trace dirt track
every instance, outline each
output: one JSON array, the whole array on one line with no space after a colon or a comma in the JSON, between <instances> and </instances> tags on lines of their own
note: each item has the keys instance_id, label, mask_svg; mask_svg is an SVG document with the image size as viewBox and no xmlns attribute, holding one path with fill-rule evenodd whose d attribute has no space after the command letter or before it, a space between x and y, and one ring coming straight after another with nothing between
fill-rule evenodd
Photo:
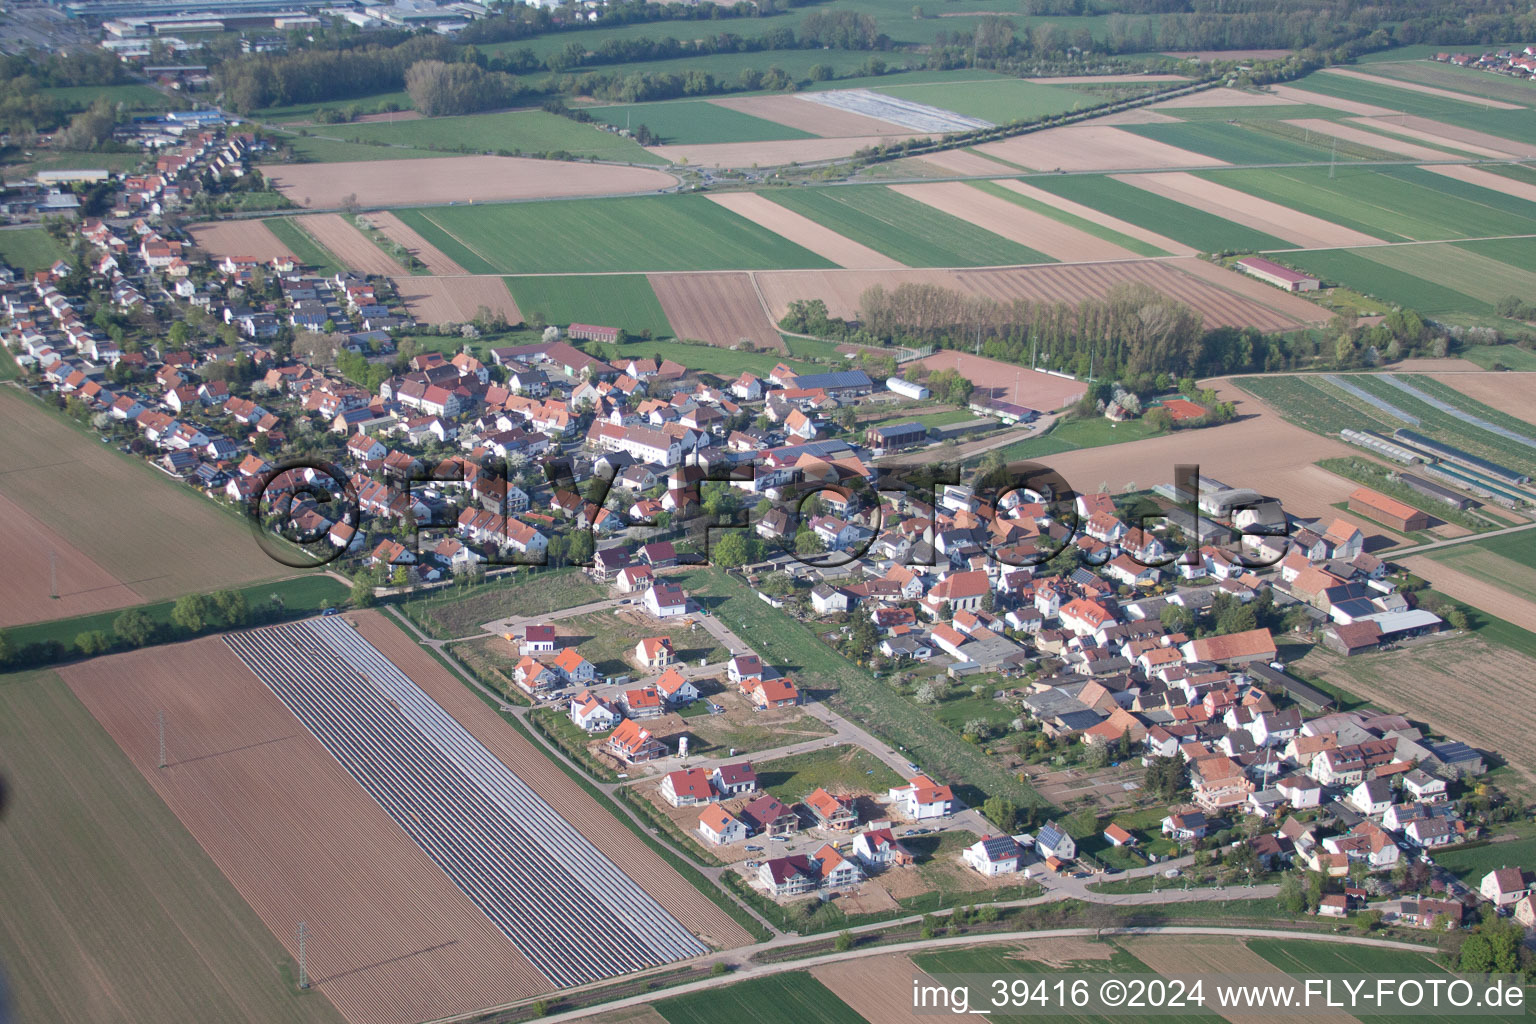
<instances>
[{"instance_id":1,"label":"dirt track","mask_svg":"<svg viewBox=\"0 0 1536 1024\"><path fill-rule=\"evenodd\" d=\"M728 949L748 944L753 940L738 924L681 877L633 833L601 807L530 742L516 733L474 694L377 612L361 612L350 616L360 635L409 675L411 679L596 846L626 872L683 925L712 945Z\"/></svg>"},{"instance_id":2,"label":"dirt track","mask_svg":"<svg viewBox=\"0 0 1536 1024\"><path fill-rule=\"evenodd\" d=\"M1224 161L1100 124L1087 123L1048 129L975 147L983 154L1036 170L1094 171L1157 168L1226 166Z\"/></svg>"},{"instance_id":3,"label":"dirt track","mask_svg":"<svg viewBox=\"0 0 1536 1024\"><path fill-rule=\"evenodd\" d=\"M296 218L294 223L309 234L348 268L364 274L386 276L403 273L404 268L350 222L339 214L320 214Z\"/></svg>"},{"instance_id":4,"label":"dirt track","mask_svg":"<svg viewBox=\"0 0 1536 1024\"><path fill-rule=\"evenodd\" d=\"M6 588L0 594L0 627L71 617L143 603L145 599L21 507L0 494L0 521L6 525L0 532L0 562L5 565ZM50 597L56 586L57 598Z\"/></svg>"},{"instance_id":5,"label":"dirt track","mask_svg":"<svg viewBox=\"0 0 1536 1024\"><path fill-rule=\"evenodd\" d=\"M263 166L267 177L292 201L307 208L334 208L343 206L346 198L354 195L362 208L655 192L673 186L677 181L671 174L648 168L490 156L457 156L451 157Z\"/></svg>"},{"instance_id":6,"label":"dirt track","mask_svg":"<svg viewBox=\"0 0 1536 1024\"><path fill-rule=\"evenodd\" d=\"M368 215L372 222L389 238L401 245L422 262L430 273L436 275L446 274L450 275L466 273L465 269L420 235L390 211L377 211Z\"/></svg>"},{"instance_id":7,"label":"dirt track","mask_svg":"<svg viewBox=\"0 0 1536 1024\"><path fill-rule=\"evenodd\" d=\"M390 279L415 320L427 323L462 323L473 320L481 306L504 314L510 324L521 323L522 316L510 292L500 277L451 277L395 276Z\"/></svg>"},{"instance_id":8,"label":"dirt track","mask_svg":"<svg viewBox=\"0 0 1536 1024\"><path fill-rule=\"evenodd\" d=\"M315 984L353 1024L409 1024L549 991L550 985L510 943L216 636L69 666L59 672L280 941L296 957L296 926L303 920L310 930L305 952ZM166 711L168 767L158 769L155 713Z\"/></svg>"},{"instance_id":9,"label":"dirt track","mask_svg":"<svg viewBox=\"0 0 1536 1024\"><path fill-rule=\"evenodd\" d=\"M765 314L749 274L743 273L706 274L658 274L647 277L678 338L697 340L728 348L747 338L755 348L784 352L783 340Z\"/></svg>"},{"instance_id":10,"label":"dirt track","mask_svg":"<svg viewBox=\"0 0 1536 1024\"><path fill-rule=\"evenodd\" d=\"M707 197L714 203L827 259L841 267L867 269L884 269L904 267L900 262L834 231L759 194L746 192L716 193Z\"/></svg>"},{"instance_id":11,"label":"dirt track","mask_svg":"<svg viewBox=\"0 0 1536 1024\"><path fill-rule=\"evenodd\" d=\"M1289 208L1185 172L1163 172L1113 176L1118 180L1149 192L1279 237L1301 246L1316 247L1366 245L1380 243L1380 239Z\"/></svg>"},{"instance_id":12,"label":"dirt track","mask_svg":"<svg viewBox=\"0 0 1536 1024\"><path fill-rule=\"evenodd\" d=\"M267 227L262 221L255 219L240 219L193 225L188 228L195 245L213 256L266 261L271 259L292 256L290 250Z\"/></svg>"},{"instance_id":13,"label":"dirt track","mask_svg":"<svg viewBox=\"0 0 1536 1024\"><path fill-rule=\"evenodd\" d=\"M931 184L891 185L891 190L1063 262L1102 260L1134 259L1138 255L1120 246L1011 201L989 193L964 182L940 182Z\"/></svg>"}]
</instances>

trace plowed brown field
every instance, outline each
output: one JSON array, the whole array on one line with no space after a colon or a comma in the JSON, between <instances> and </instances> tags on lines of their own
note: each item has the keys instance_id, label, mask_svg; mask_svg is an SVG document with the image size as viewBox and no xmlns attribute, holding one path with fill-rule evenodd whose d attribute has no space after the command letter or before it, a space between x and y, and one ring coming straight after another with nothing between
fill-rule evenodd
<instances>
[{"instance_id":1,"label":"plowed brown field","mask_svg":"<svg viewBox=\"0 0 1536 1024\"><path fill-rule=\"evenodd\" d=\"M1316 105L1364 116L1397 115L1400 111L1363 102L1345 99L1286 85L1272 85L1269 90L1275 95L1290 102Z\"/></svg>"},{"instance_id":2,"label":"plowed brown field","mask_svg":"<svg viewBox=\"0 0 1536 1024\"><path fill-rule=\"evenodd\" d=\"M1466 165L1434 165L1423 169L1457 180L1536 203L1536 185Z\"/></svg>"},{"instance_id":3,"label":"plowed brown field","mask_svg":"<svg viewBox=\"0 0 1536 1024\"><path fill-rule=\"evenodd\" d=\"M913 159L932 166L948 174L972 176L995 176L1013 173L1018 169L1001 162L966 150L945 150Z\"/></svg>"},{"instance_id":4,"label":"plowed brown field","mask_svg":"<svg viewBox=\"0 0 1536 1024\"><path fill-rule=\"evenodd\" d=\"M655 274L647 277L667 318L680 338L697 340L724 347L733 347L745 338L756 348L785 352L785 344L763 309L750 275L746 273L711 273L707 274Z\"/></svg>"},{"instance_id":5,"label":"plowed brown field","mask_svg":"<svg viewBox=\"0 0 1536 1024\"><path fill-rule=\"evenodd\" d=\"M891 185L891 190L1063 262L1135 259L1137 254L1111 242L1033 210L982 190L964 182L939 182L909 185Z\"/></svg>"},{"instance_id":6,"label":"plowed brown field","mask_svg":"<svg viewBox=\"0 0 1536 1024\"><path fill-rule=\"evenodd\" d=\"M272 233L262 221L254 219L241 219L194 225L187 228L196 246L213 256L266 261L292 255L288 248Z\"/></svg>"},{"instance_id":7,"label":"plowed brown field","mask_svg":"<svg viewBox=\"0 0 1536 1024\"><path fill-rule=\"evenodd\" d=\"M0 494L0 521L6 525L0 532L0 563L4 563L7 584L0 596L0 627L76 616L143 603L145 599L15 503ZM57 598L50 597L56 585Z\"/></svg>"},{"instance_id":8,"label":"plowed brown field","mask_svg":"<svg viewBox=\"0 0 1536 1024\"><path fill-rule=\"evenodd\" d=\"M1531 404L1531 396L1536 385L1536 374L1519 372L1478 372L1447 374L1436 379L1473 399L1530 423L1536 424L1536 407ZM1414 368L1416 372L1433 372L1432 368ZM1465 369L1474 369L1470 364Z\"/></svg>"},{"instance_id":9,"label":"plowed brown field","mask_svg":"<svg viewBox=\"0 0 1536 1024\"><path fill-rule=\"evenodd\" d=\"M654 192L675 185L676 179L666 172L644 168L491 156L450 157L307 164L275 165L264 168L267 177L292 201L302 206L324 209L341 207L349 195L362 207L458 203Z\"/></svg>"},{"instance_id":10,"label":"plowed brown field","mask_svg":"<svg viewBox=\"0 0 1536 1024\"><path fill-rule=\"evenodd\" d=\"M750 944L752 938L737 923L680 876L632 832L619 823L533 745L511 729L499 716L378 612L362 612L349 616L362 636L405 672L422 690L462 724L474 736L679 921L706 942L725 949Z\"/></svg>"},{"instance_id":11,"label":"plowed brown field","mask_svg":"<svg viewBox=\"0 0 1536 1024\"><path fill-rule=\"evenodd\" d=\"M390 279L415 320L426 323L463 323L473 320L480 306L504 314L510 324L521 323L522 316L504 280L498 277L447 277L397 276Z\"/></svg>"},{"instance_id":12,"label":"plowed brown field","mask_svg":"<svg viewBox=\"0 0 1536 1024\"><path fill-rule=\"evenodd\" d=\"M1053 411L1075 402L1086 391L1086 385L1078 381L947 348L921 360L921 365L931 371L955 369L975 384L978 390L988 396L1044 412Z\"/></svg>"},{"instance_id":13,"label":"plowed brown field","mask_svg":"<svg viewBox=\"0 0 1536 1024\"><path fill-rule=\"evenodd\" d=\"M294 223L310 235L347 267L364 274L386 276L400 273L405 269L375 244L353 224L338 214L319 214L295 218Z\"/></svg>"},{"instance_id":14,"label":"plowed brown field","mask_svg":"<svg viewBox=\"0 0 1536 1024\"><path fill-rule=\"evenodd\" d=\"M467 273L464 269L435 246L389 211L377 211L368 215L372 222L389 238L401 245L424 264L430 273L454 275Z\"/></svg>"},{"instance_id":15,"label":"plowed brown field","mask_svg":"<svg viewBox=\"0 0 1536 1024\"><path fill-rule=\"evenodd\" d=\"M550 990L550 984L365 792L272 693L215 636L188 643L128 653L63 668L60 674L290 953L297 956L296 926L307 924L306 958L314 983L353 1024L406 1024L474 1010ZM168 764L157 768L156 717L166 712Z\"/></svg>"},{"instance_id":16,"label":"plowed brown field","mask_svg":"<svg viewBox=\"0 0 1536 1024\"><path fill-rule=\"evenodd\" d=\"M917 1014L913 1008L912 984L914 979L924 975L904 954L886 954L880 956L860 958L812 968L811 975L871 1024L930 1024L934 1018Z\"/></svg>"},{"instance_id":17,"label":"plowed brown field","mask_svg":"<svg viewBox=\"0 0 1536 1024\"><path fill-rule=\"evenodd\" d=\"M1414 139L1493 159L1509 159L1521 145L1498 137L1419 118L1354 117L1347 120L1377 128L1383 132ZM1410 127L1409 121L1419 123Z\"/></svg>"},{"instance_id":18,"label":"plowed brown field","mask_svg":"<svg viewBox=\"0 0 1536 1024\"><path fill-rule=\"evenodd\" d=\"M1159 248L1173 255L1196 255L1196 249L1160 234L1036 187L1018 179L1001 179L995 184L1070 214L1101 225Z\"/></svg>"},{"instance_id":19,"label":"plowed brown field","mask_svg":"<svg viewBox=\"0 0 1536 1024\"><path fill-rule=\"evenodd\" d=\"M769 167L795 163L806 163L844 158L861 149L880 145L888 141L910 138L932 138L931 134L904 133L891 135L872 135L759 142L666 145L647 147L648 151L671 162L713 167Z\"/></svg>"}]
</instances>

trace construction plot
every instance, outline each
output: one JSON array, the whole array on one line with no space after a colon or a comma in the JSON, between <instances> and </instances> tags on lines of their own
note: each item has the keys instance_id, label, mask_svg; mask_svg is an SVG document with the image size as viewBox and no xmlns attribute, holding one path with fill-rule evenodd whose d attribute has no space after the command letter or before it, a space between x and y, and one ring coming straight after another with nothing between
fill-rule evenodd
<instances>
[{"instance_id":1,"label":"construction plot","mask_svg":"<svg viewBox=\"0 0 1536 1024\"><path fill-rule=\"evenodd\" d=\"M296 961L298 924L307 924L306 967L315 986L353 1024L414 1024L538 994L553 987L241 663L218 637L72 664L59 673ZM166 766L160 767L156 716L163 711L166 724Z\"/></svg>"},{"instance_id":2,"label":"construction plot","mask_svg":"<svg viewBox=\"0 0 1536 1024\"><path fill-rule=\"evenodd\" d=\"M325 618L226 636L225 641L398 824L541 971L560 987L578 985L706 953L705 946L400 670L340 618Z\"/></svg>"},{"instance_id":3,"label":"construction plot","mask_svg":"<svg viewBox=\"0 0 1536 1024\"><path fill-rule=\"evenodd\" d=\"M1100 124L1083 124L1048 129L978 146L977 152L1035 170L1079 171L1214 167L1226 165L1224 161Z\"/></svg>"},{"instance_id":4,"label":"construction plot","mask_svg":"<svg viewBox=\"0 0 1536 1024\"><path fill-rule=\"evenodd\" d=\"M994 127L992 122L932 106L864 89L855 89L799 93L796 97L802 100L881 120L910 131L946 134Z\"/></svg>"},{"instance_id":5,"label":"construction plot","mask_svg":"<svg viewBox=\"0 0 1536 1024\"><path fill-rule=\"evenodd\" d=\"M1064 262L1133 259L1139 254L1021 205L971 186L963 181L890 186L891 190Z\"/></svg>"},{"instance_id":6,"label":"construction plot","mask_svg":"<svg viewBox=\"0 0 1536 1024\"><path fill-rule=\"evenodd\" d=\"M505 316L509 325L522 322L521 312L502 278L493 276L453 277L397 276L390 279L414 320L424 323L465 323L474 320L482 309Z\"/></svg>"},{"instance_id":7,"label":"construction plot","mask_svg":"<svg viewBox=\"0 0 1536 1024\"><path fill-rule=\"evenodd\" d=\"M751 276L746 273L726 273L662 274L649 275L649 281L669 323L679 339L701 341L729 349L746 342L756 349L785 352L783 340L763 308Z\"/></svg>"},{"instance_id":8,"label":"construction plot","mask_svg":"<svg viewBox=\"0 0 1536 1024\"><path fill-rule=\"evenodd\" d=\"M791 241L839 266L860 269L881 269L903 267L901 263L867 246L848 238L806 217L755 193L733 192L708 196L713 202Z\"/></svg>"},{"instance_id":9,"label":"construction plot","mask_svg":"<svg viewBox=\"0 0 1536 1024\"><path fill-rule=\"evenodd\" d=\"M1187 172L1162 172L1143 174L1114 175L1115 179L1144 190L1287 240L1301 247L1320 248L1379 244L1382 240L1366 234L1217 183Z\"/></svg>"}]
</instances>

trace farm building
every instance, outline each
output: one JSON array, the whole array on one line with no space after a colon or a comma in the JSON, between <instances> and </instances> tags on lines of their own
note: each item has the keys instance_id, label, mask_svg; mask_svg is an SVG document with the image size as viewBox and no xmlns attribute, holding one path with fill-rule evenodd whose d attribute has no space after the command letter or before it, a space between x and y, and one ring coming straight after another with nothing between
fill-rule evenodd
<instances>
[{"instance_id":1,"label":"farm building","mask_svg":"<svg viewBox=\"0 0 1536 1024\"><path fill-rule=\"evenodd\" d=\"M863 371L835 371L823 373L800 375L793 375L785 386L801 390L821 389L834 398L856 397L870 394L873 389L873 382Z\"/></svg>"},{"instance_id":2,"label":"farm building","mask_svg":"<svg viewBox=\"0 0 1536 1024\"><path fill-rule=\"evenodd\" d=\"M1417 476L1405 473L1399 475L1398 479L1403 484L1418 493L1461 510L1469 508L1473 503L1471 499L1459 493Z\"/></svg>"},{"instance_id":3,"label":"farm building","mask_svg":"<svg viewBox=\"0 0 1536 1024\"><path fill-rule=\"evenodd\" d=\"M588 340L609 343L617 343L619 339L620 328L612 327L573 323L568 327L567 336L572 340Z\"/></svg>"},{"instance_id":4,"label":"farm building","mask_svg":"<svg viewBox=\"0 0 1536 1024\"><path fill-rule=\"evenodd\" d=\"M1038 416L1038 412L1028 407L994 398L980 401L972 401L968 408L982 416L993 417L1008 425L1033 422Z\"/></svg>"},{"instance_id":5,"label":"farm building","mask_svg":"<svg viewBox=\"0 0 1536 1024\"><path fill-rule=\"evenodd\" d=\"M1295 292L1319 290L1321 284L1318 278L1296 272L1279 264L1261 257L1246 257L1235 262L1240 270L1286 291Z\"/></svg>"},{"instance_id":6,"label":"farm building","mask_svg":"<svg viewBox=\"0 0 1536 1024\"><path fill-rule=\"evenodd\" d=\"M926 442L928 438L928 428L920 422L913 421L894 425L870 427L866 432L865 443L871 450L890 450Z\"/></svg>"},{"instance_id":7,"label":"farm building","mask_svg":"<svg viewBox=\"0 0 1536 1024\"><path fill-rule=\"evenodd\" d=\"M1404 532L1422 531L1429 527L1429 518L1426 513L1402 502L1365 487L1358 487L1349 497L1348 506L1351 511L1357 512L1385 525Z\"/></svg>"},{"instance_id":8,"label":"farm building","mask_svg":"<svg viewBox=\"0 0 1536 1024\"><path fill-rule=\"evenodd\" d=\"M1408 429L1399 429L1394 432L1394 438L1418 449L1422 449L1447 460L1468 467L1507 484L1522 485L1530 482L1527 475L1490 461Z\"/></svg>"},{"instance_id":9,"label":"farm building","mask_svg":"<svg viewBox=\"0 0 1536 1024\"><path fill-rule=\"evenodd\" d=\"M927 400L930 396L930 390L924 386L893 376L885 381L887 389L899 395L915 400Z\"/></svg>"}]
</instances>

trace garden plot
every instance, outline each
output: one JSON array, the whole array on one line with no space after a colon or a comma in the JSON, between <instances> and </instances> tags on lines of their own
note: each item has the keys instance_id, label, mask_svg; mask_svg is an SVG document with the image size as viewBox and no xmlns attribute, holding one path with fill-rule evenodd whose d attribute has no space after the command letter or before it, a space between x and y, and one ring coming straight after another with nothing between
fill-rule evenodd
<instances>
[{"instance_id":1,"label":"garden plot","mask_svg":"<svg viewBox=\"0 0 1536 1024\"><path fill-rule=\"evenodd\" d=\"M992 122L959 114L951 111L862 89L849 90L835 90L799 94L800 99L882 120L916 132L954 133L994 127Z\"/></svg>"}]
</instances>

